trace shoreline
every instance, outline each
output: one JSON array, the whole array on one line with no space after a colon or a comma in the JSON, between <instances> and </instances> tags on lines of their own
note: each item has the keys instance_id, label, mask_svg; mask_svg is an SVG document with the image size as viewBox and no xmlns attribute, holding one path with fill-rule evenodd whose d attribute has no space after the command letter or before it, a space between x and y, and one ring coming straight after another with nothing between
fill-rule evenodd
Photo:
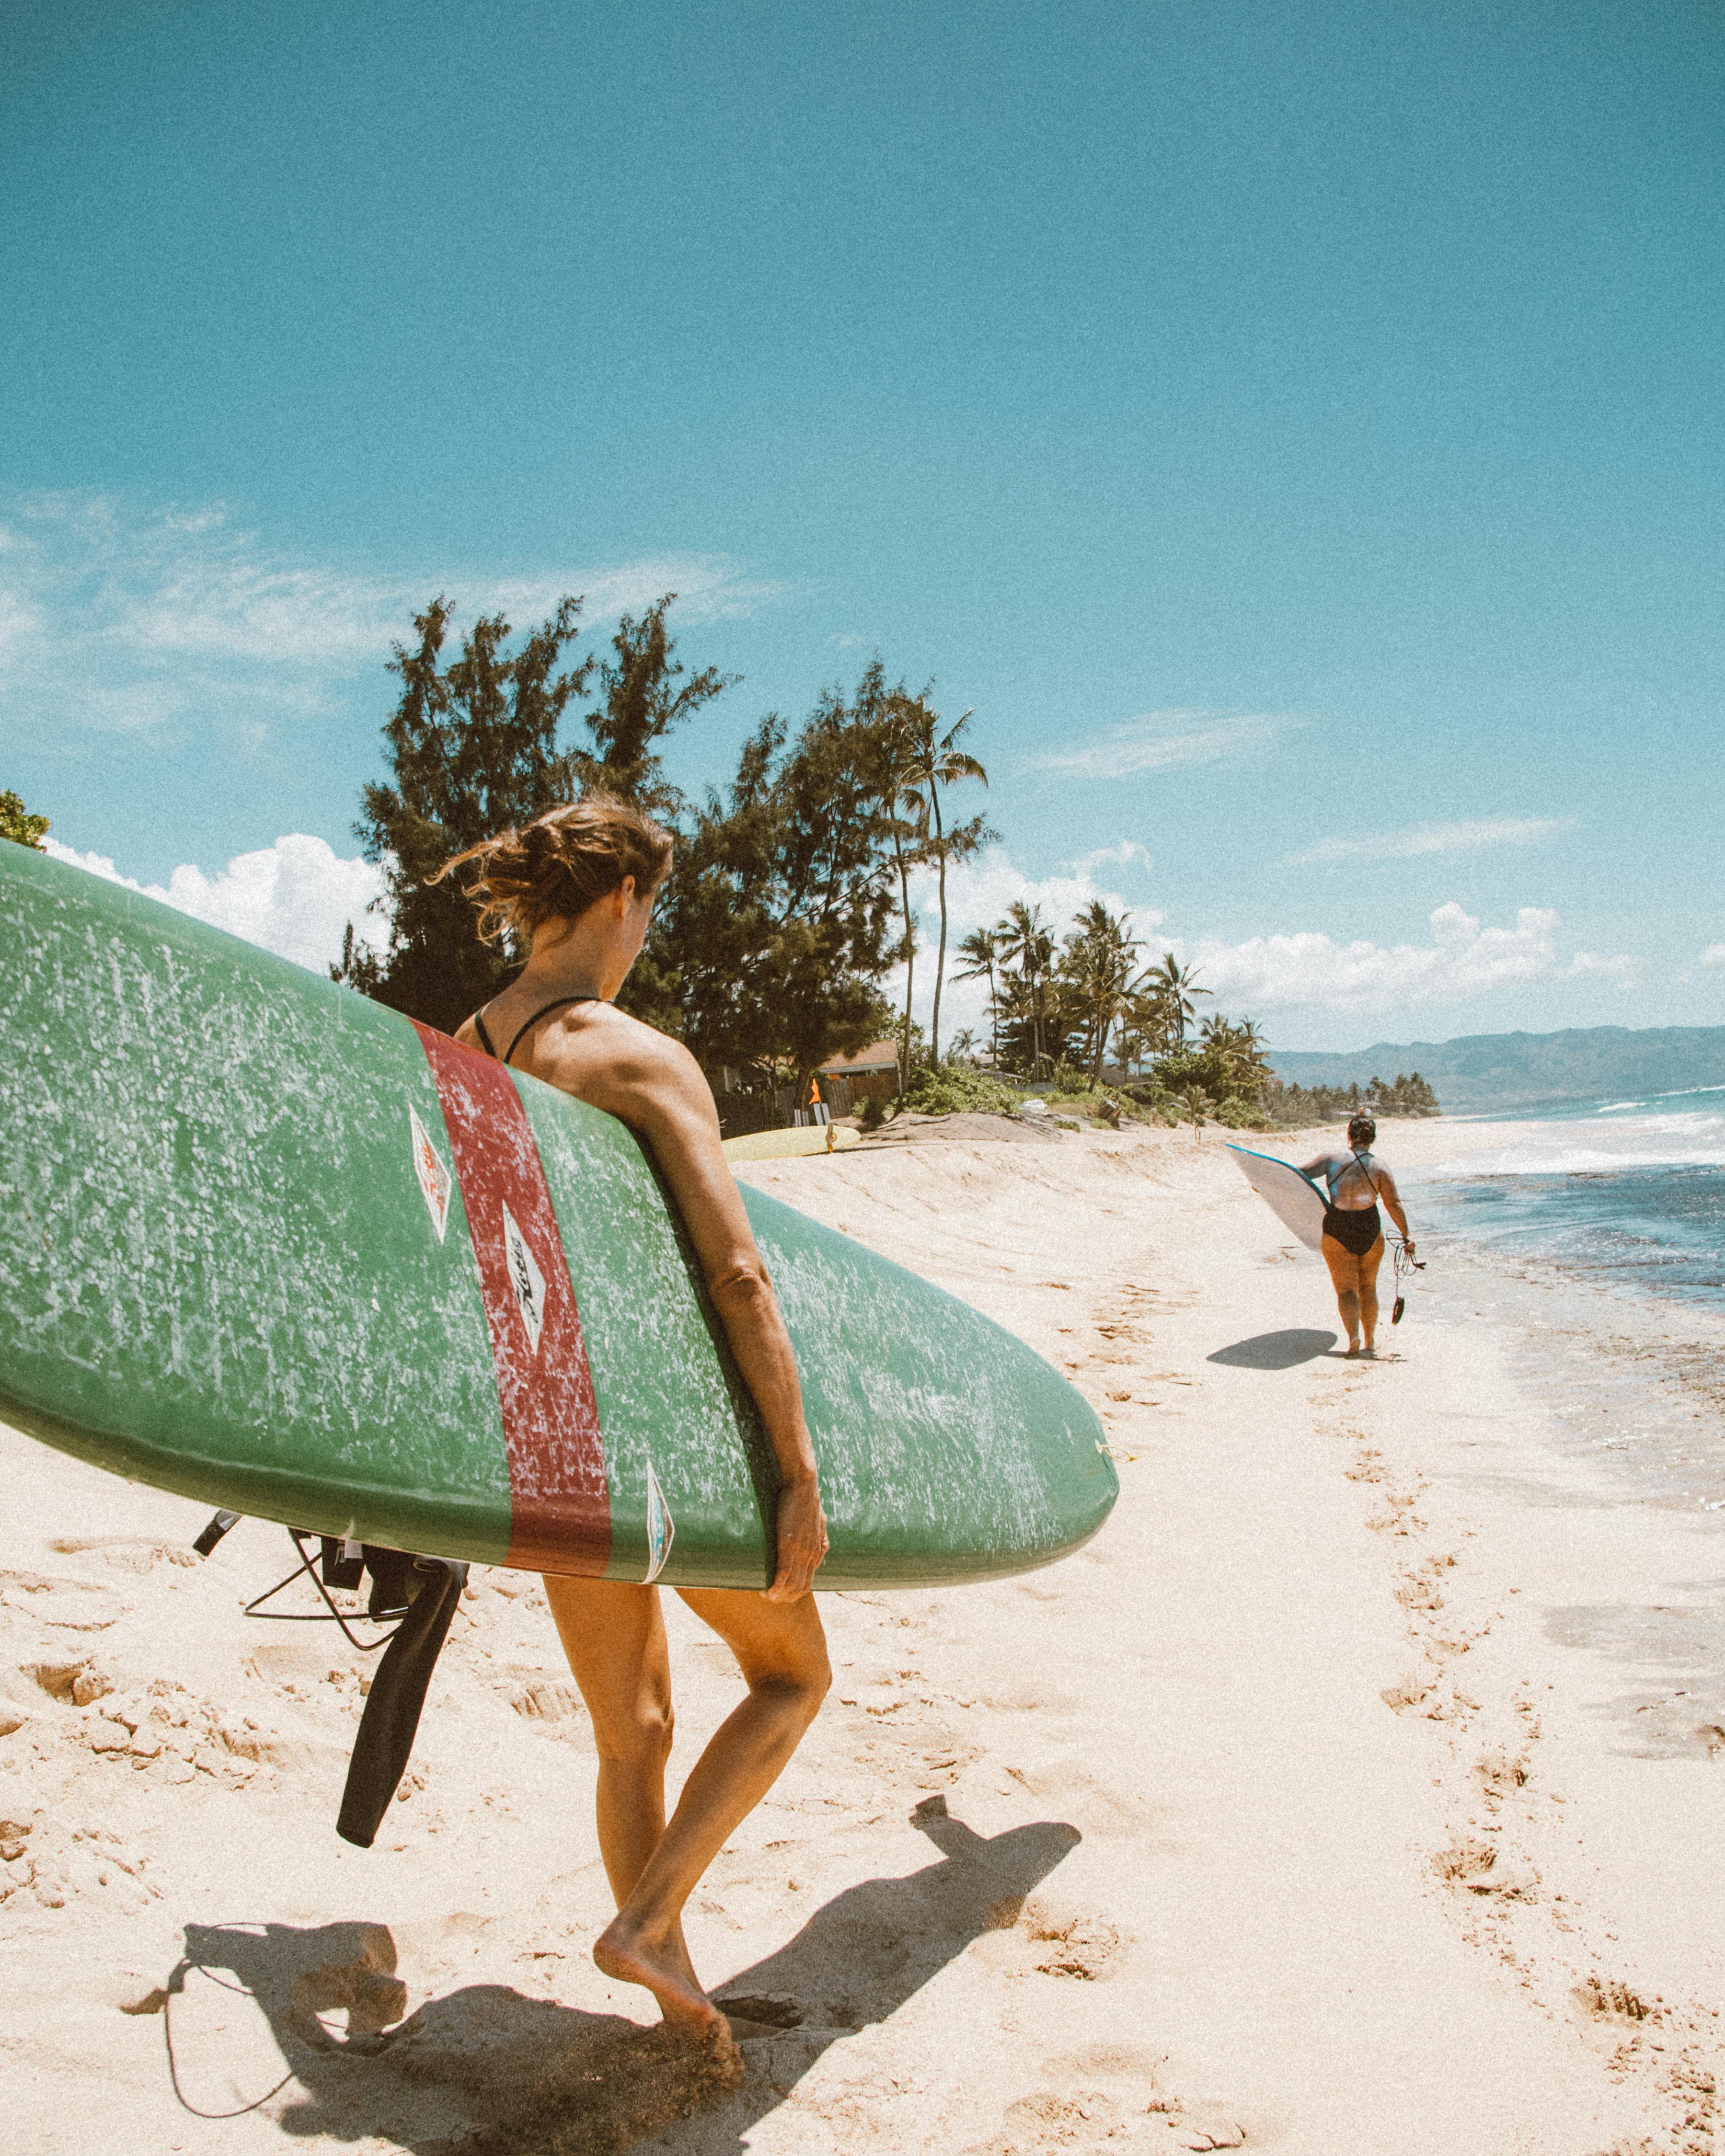
<instances>
[{"instance_id":1,"label":"shoreline","mask_svg":"<svg viewBox=\"0 0 1725 2156\"><path fill-rule=\"evenodd\" d=\"M1527 1384L1551 1418L1558 1450L1594 1460L1620 1488L1622 1499L1707 1512L1725 1510L1725 1314L1716 1304L1626 1280L1594 1276L1536 1250L1507 1248L1441 1224L1421 1244L1440 1260L1414 1291L1435 1309L1483 1306L1516 1342ZM1425 1126L1420 1141L1406 1149L1413 1174L1405 1194L1417 1208L1423 1195L1421 1180L1446 1154L1435 1126ZM1546 1126L1531 1120L1468 1128L1468 1147L1478 1132L1486 1151L1511 1152ZM1470 1165L1469 1174L1491 1173L1484 1163Z\"/></svg>"},{"instance_id":2,"label":"shoreline","mask_svg":"<svg viewBox=\"0 0 1725 2156\"><path fill-rule=\"evenodd\" d=\"M1259 2145L1298 2156L1394 2148L1399 2156L1575 2156L1711 2147L1722 1974L1710 1889L1725 1853L1718 1519L1636 1497L1611 1465L1567 1442L1513 1312L1476 1301L1474 1261L1428 1274L1382 1363L1343 1363L1328 1283L1222 1156L1219 1133L1138 1130L1014 1146L953 1139L742 1167L744 1176L976 1303L1057 1363L1097 1404L1121 1466L1121 1502L1092 1544L1049 1571L952 1594L824 1597L838 1682L803 1750L691 1904L691 1948L709 1982L801 2018L742 2044L742 2085L680 2120L652 2111L664 2060L625 2028L649 2009L585 1958L608 1907L591 1832L592 1744L532 1580L481 1573L441 1665L405 1801L369 1856L335 1841L334 1808L359 1697L357 1657L239 1620L239 1603L278 1575L277 1532L249 1522L201 1567L182 1560L202 1513L0 1433L15 1495L3 1551L0 1811L37 1803L24 1858L44 1880L6 1899L5 2074L31 2156L74 2156L113 2130L145 2149L418 2151L497 2124L532 2060L622 2042L627 2097L561 2145L703 2156L850 2156L859 2146L993 2156ZM194 2123L172 2096L160 2015L120 2013L163 1984L192 1923L231 1943L244 1918L286 1971L365 1924L387 1927L408 1992L411 2036L374 2061L310 2049L280 2014L193 1974L172 2010L182 2083L206 2112L286 2089L225 2123ZM667 1597L680 1719L673 1779L737 1693L723 1652ZM187 1723L153 1753L105 1710L173 1685ZM112 1675L116 1690L81 1707L30 1676L56 1655ZM1384 1129L1398 1170L1445 1137L1440 1121Z\"/></svg>"}]
</instances>

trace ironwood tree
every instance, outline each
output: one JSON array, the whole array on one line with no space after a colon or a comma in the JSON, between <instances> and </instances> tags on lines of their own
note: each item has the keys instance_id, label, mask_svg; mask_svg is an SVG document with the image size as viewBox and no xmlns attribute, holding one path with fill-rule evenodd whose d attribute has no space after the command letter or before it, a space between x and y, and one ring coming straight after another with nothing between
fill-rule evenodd
<instances>
[{"instance_id":1,"label":"ironwood tree","mask_svg":"<svg viewBox=\"0 0 1725 2156\"><path fill-rule=\"evenodd\" d=\"M0 791L0 837L36 850L44 850L42 842L51 827L49 817L32 814L16 791Z\"/></svg>"},{"instance_id":2,"label":"ironwood tree","mask_svg":"<svg viewBox=\"0 0 1725 2156\"><path fill-rule=\"evenodd\" d=\"M827 1058L877 1039L891 1016L879 983L900 955L892 885L889 693L877 660L848 700L836 687L826 692L793 740L782 718L768 714L744 744L735 779L725 796L713 791L691 819L652 938L673 978L683 1037L705 1067L751 1066L768 1081L804 1081Z\"/></svg>"},{"instance_id":3,"label":"ironwood tree","mask_svg":"<svg viewBox=\"0 0 1725 2156\"><path fill-rule=\"evenodd\" d=\"M462 639L459 659L444 662L453 607L440 595L414 619L416 642L396 646L390 669L402 677L402 693L384 731L391 780L365 786L356 834L367 858L384 866L390 936L381 957L357 945L350 928L334 977L422 1021L449 1031L501 989L526 954L477 940L473 908L454 881L428 881L449 856L599 785L674 819L682 798L665 780L660 747L667 734L730 685L715 669L685 677L665 622L675 594L667 594L639 616L621 619L606 657L575 655L582 601L572 595L512 649L512 627L501 613L481 617ZM597 674L598 702L576 713L586 738L564 741L565 721ZM649 964L639 988L650 1003L659 985Z\"/></svg>"}]
</instances>

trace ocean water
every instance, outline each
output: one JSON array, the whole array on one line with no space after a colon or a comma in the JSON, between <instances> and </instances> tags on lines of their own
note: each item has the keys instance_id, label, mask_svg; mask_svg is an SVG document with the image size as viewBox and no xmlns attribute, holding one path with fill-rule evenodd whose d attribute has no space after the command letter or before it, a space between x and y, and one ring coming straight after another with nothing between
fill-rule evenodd
<instances>
[{"instance_id":1,"label":"ocean water","mask_svg":"<svg viewBox=\"0 0 1725 2156\"><path fill-rule=\"evenodd\" d=\"M1574 1280L1625 1294L1725 1310L1725 1087L1635 1101L1604 1101L1513 1119L1525 1124L1526 1137L1506 1148L1469 1148L1466 1120L1450 1125L1455 1150L1447 1158L1404 1178L1406 1194L1430 1235L1459 1237Z\"/></svg>"},{"instance_id":2,"label":"ocean water","mask_svg":"<svg viewBox=\"0 0 1725 2156\"><path fill-rule=\"evenodd\" d=\"M1520 1126L1509 1145L1469 1143L1470 1122L1458 1117L1443 1126L1447 1143L1434 1163L1398 1175L1427 1270L1410 1290L1410 1319L1425 1314L1456 1322L1489 1314L1516 1328L1522 1374L1547 1401L1559 1441L1594 1460L1621 1483L1625 1498L1725 1516L1725 1087L1693 1092L1590 1103L1520 1116L1479 1119ZM1384 1155L1394 1164L1394 1124L1384 1132Z\"/></svg>"}]
</instances>

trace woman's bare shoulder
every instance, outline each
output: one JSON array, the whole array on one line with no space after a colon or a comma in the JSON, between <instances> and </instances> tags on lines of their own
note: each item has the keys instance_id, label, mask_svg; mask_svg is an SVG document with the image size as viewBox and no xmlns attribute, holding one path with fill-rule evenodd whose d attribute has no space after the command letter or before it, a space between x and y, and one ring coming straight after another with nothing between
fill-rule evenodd
<instances>
[{"instance_id":1,"label":"woman's bare shoulder","mask_svg":"<svg viewBox=\"0 0 1725 2156\"><path fill-rule=\"evenodd\" d=\"M707 1096L707 1086L697 1060L682 1042L613 1005L602 1013L576 1016L561 1040L547 1044L555 1060L565 1056L590 1078L599 1077L634 1091L665 1096L698 1091L703 1099Z\"/></svg>"}]
</instances>

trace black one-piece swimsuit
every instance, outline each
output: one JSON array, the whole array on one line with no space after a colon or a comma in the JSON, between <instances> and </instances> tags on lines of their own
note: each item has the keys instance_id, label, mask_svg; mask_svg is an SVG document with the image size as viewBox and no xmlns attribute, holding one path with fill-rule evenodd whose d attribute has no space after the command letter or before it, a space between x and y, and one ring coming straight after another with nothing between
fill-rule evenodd
<instances>
[{"instance_id":1,"label":"black one-piece swimsuit","mask_svg":"<svg viewBox=\"0 0 1725 2156\"><path fill-rule=\"evenodd\" d=\"M1322 1231L1357 1257L1368 1254L1383 1233L1378 1209L1375 1202L1368 1209L1339 1209L1332 1203L1327 1206L1323 1218ZM1370 1180L1370 1171L1359 1163Z\"/></svg>"}]
</instances>

